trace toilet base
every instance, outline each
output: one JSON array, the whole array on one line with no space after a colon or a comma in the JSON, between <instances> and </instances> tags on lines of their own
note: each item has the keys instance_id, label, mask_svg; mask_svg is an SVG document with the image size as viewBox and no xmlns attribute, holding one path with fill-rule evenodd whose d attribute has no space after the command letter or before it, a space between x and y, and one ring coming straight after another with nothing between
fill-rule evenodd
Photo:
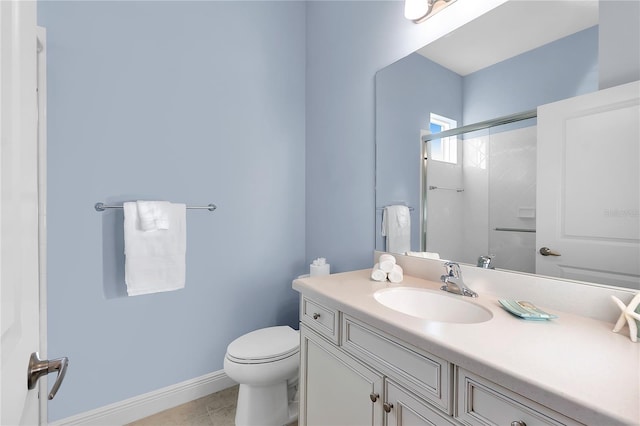
<instances>
[{"instance_id":1,"label":"toilet base","mask_svg":"<svg viewBox=\"0 0 640 426\"><path fill-rule=\"evenodd\" d=\"M290 401L287 381L274 384L261 386L240 384L236 412L235 422L236 426L281 426L286 425L297 420L298 416L298 400Z\"/></svg>"}]
</instances>

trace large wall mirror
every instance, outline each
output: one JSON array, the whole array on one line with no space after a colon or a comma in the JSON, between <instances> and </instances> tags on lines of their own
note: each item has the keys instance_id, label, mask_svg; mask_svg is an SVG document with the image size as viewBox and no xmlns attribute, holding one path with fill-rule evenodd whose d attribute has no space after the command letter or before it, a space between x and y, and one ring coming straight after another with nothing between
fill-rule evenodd
<instances>
[{"instance_id":1,"label":"large wall mirror","mask_svg":"<svg viewBox=\"0 0 640 426\"><path fill-rule=\"evenodd\" d=\"M490 255L495 268L636 288L640 288L639 182L638 125L637 119L630 134L636 141L628 145L628 158L614 179L609 154L604 152L602 163L593 168L594 180L606 183L622 203L588 207L600 213L583 215L587 226L595 226L599 217L615 218L626 227L615 238L630 249L635 259L631 268L619 274L600 273L594 265L587 274L559 269L557 273L535 266L540 253L539 226L548 226L538 222L538 174L545 171L545 159L538 148L537 110L540 106L599 91L601 83L599 71L603 45L600 33L603 25L617 25L610 17L604 22L601 18L599 1L509 1L451 33L379 71L376 75L376 250L390 251L382 231L385 207L403 205L409 208L410 222L409 242L401 249L428 256L435 252L441 258L475 265L481 255ZM618 268L614 253L604 249L598 256L612 264L603 270ZM582 187L574 182L571 191L582 191L588 198L587 181ZM476 130L455 134L460 127ZM639 111L635 104L628 112L635 114Z\"/></svg>"}]
</instances>

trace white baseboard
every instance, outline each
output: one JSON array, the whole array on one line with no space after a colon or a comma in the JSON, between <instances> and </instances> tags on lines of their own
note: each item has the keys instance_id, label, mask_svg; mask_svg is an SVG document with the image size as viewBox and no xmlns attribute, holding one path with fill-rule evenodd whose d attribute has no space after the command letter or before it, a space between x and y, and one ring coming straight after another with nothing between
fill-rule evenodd
<instances>
[{"instance_id":1,"label":"white baseboard","mask_svg":"<svg viewBox=\"0 0 640 426\"><path fill-rule=\"evenodd\" d=\"M224 372L220 370L189 380L115 403L50 423L51 426L75 425L123 425L191 401L236 385Z\"/></svg>"}]
</instances>

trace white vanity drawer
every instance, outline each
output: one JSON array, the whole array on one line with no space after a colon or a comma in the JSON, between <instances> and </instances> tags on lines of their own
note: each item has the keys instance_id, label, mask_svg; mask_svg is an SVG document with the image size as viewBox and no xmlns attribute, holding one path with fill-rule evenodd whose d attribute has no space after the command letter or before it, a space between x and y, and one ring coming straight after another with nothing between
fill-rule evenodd
<instances>
[{"instance_id":1,"label":"white vanity drawer","mask_svg":"<svg viewBox=\"0 0 640 426\"><path fill-rule=\"evenodd\" d=\"M344 350L371 365L386 376L401 382L412 392L430 402L447 414L452 414L452 399L451 390L452 365L448 361L409 345L399 344L395 338L381 331L366 325L343 313L341 344Z\"/></svg>"},{"instance_id":2,"label":"white vanity drawer","mask_svg":"<svg viewBox=\"0 0 640 426\"><path fill-rule=\"evenodd\" d=\"M315 301L303 296L301 299L300 320L320 334L337 344L339 343L339 311L322 305Z\"/></svg>"},{"instance_id":3,"label":"white vanity drawer","mask_svg":"<svg viewBox=\"0 0 640 426\"><path fill-rule=\"evenodd\" d=\"M577 422L524 397L487 380L473 374L461 368L457 369L457 413L456 418L466 424L473 425L524 425L528 426L549 425L582 425Z\"/></svg>"}]
</instances>

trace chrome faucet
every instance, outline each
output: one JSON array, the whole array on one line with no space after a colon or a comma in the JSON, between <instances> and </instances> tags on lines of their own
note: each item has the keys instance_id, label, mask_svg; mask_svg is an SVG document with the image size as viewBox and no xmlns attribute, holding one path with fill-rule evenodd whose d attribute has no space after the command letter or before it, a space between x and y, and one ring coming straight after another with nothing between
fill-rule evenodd
<instances>
[{"instance_id":1,"label":"chrome faucet","mask_svg":"<svg viewBox=\"0 0 640 426\"><path fill-rule=\"evenodd\" d=\"M454 262L447 262L444 264L447 274L441 276L441 280L444 284L441 288L441 290L469 297L478 297L477 293L468 288L463 281L460 269L459 264Z\"/></svg>"},{"instance_id":2,"label":"chrome faucet","mask_svg":"<svg viewBox=\"0 0 640 426\"><path fill-rule=\"evenodd\" d=\"M486 269L495 269L495 268L492 262L494 257L494 255L483 255L479 257L477 262L477 266Z\"/></svg>"}]
</instances>

